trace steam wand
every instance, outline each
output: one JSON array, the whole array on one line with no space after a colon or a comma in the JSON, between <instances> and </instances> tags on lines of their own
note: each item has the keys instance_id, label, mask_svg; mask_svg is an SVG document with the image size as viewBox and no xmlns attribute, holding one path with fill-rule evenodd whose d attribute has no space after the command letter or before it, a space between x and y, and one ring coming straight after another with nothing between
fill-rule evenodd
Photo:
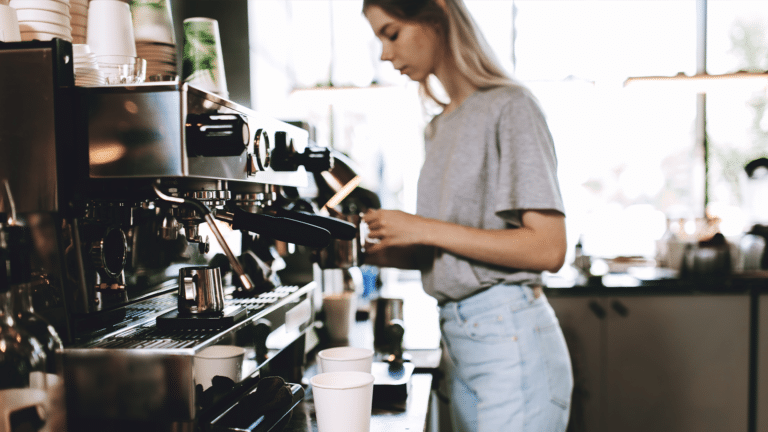
<instances>
[{"instance_id":1,"label":"steam wand","mask_svg":"<svg viewBox=\"0 0 768 432\"><path fill-rule=\"evenodd\" d=\"M170 196L165 194L158 189L157 185L153 184L154 191L161 200L173 203L190 205L199 211L203 216L229 261L232 268L243 284L243 288L247 291L251 291L255 288L253 283L243 269L241 265L230 249L226 241L216 225L215 220L210 209L204 204L196 199L175 197Z\"/></svg>"}]
</instances>

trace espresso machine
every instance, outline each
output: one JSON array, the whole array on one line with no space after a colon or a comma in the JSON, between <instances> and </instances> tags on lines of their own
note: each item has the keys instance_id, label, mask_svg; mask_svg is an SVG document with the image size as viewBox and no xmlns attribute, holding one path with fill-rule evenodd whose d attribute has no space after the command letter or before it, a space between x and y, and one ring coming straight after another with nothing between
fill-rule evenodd
<instances>
[{"instance_id":1,"label":"espresso machine","mask_svg":"<svg viewBox=\"0 0 768 432\"><path fill-rule=\"evenodd\" d=\"M292 209L293 189L305 187L312 174L331 169L334 160L328 149L309 146L307 131L180 82L158 82L126 86L74 87L72 44L58 39L47 42L0 43L0 180L9 186L0 195L0 231L12 212L14 220L28 228L33 246L31 263L34 308L52 324L65 343L58 357L64 377L69 430L158 430L181 431L268 430L285 418L304 395L300 382L305 355L306 333L314 322L317 284L282 285L271 264L279 258L271 248L277 241L320 250L335 240L349 240L358 235L356 226L340 219ZM251 407L262 377L283 377L289 390L281 407L268 412ZM236 354L214 358L214 376L208 378L211 355L217 348ZM255 418L242 418L250 409ZM262 406L275 405L261 398Z\"/></svg>"}]
</instances>

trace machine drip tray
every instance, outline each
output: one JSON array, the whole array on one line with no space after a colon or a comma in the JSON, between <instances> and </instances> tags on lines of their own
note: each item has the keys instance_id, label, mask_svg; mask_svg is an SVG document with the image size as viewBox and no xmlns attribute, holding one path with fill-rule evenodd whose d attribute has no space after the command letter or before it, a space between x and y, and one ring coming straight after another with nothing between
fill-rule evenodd
<instances>
[{"instance_id":1,"label":"machine drip tray","mask_svg":"<svg viewBox=\"0 0 768 432\"><path fill-rule=\"evenodd\" d=\"M216 330L228 328L247 317L247 311L244 307L235 305L225 307L221 313L208 315L179 314L178 310L173 310L161 315L156 318L156 325L159 330L180 330L191 329Z\"/></svg>"}]
</instances>

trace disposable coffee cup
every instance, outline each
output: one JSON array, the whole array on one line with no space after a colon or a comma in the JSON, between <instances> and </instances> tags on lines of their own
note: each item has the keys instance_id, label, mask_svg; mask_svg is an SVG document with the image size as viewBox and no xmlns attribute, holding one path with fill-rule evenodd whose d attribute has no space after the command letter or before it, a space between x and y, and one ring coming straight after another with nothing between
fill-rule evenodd
<instances>
[{"instance_id":1,"label":"disposable coffee cup","mask_svg":"<svg viewBox=\"0 0 768 432\"><path fill-rule=\"evenodd\" d=\"M318 374L311 378L317 422L319 432L369 432L372 406L374 377L371 373L352 371L345 372L334 372Z\"/></svg>"},{"instance_id":2,"label":"disposable coffee cup","mask_svg":"<svg viewBox=\"0 0 768 432\"><path fill-rule=\"evenodd\" d=\"M325 315L325 325L332 340L337 341L344 341L348 340L351 327L354 320L356 309L356 293L349 291L345 291L340 293L326 294L323 298L323 308Z\"/></svg>"},{"instance_id":3,"label":"disposable coffee cup","mask_svg":"<svg viewBox=\"0 0 768 432\"><path fill-rule=\"evenodd\" d=\"M236 383L240 382L245 351L243 347L228 345L215 345L206 348L195 355L194 364L195 378L196 384L201 384L204 390L211 387L214 376L221 376L232 379Z\"/></svg>"},{"instance_id":4,"label":"disposable coffee cup","mask_svg":"<svg viewBox=\"0 0 768 432\"><path fill-rule=\"evenodd\" d=\"M322 373L333 372L353 371L364 372L371 372L374 351L369 349L356 347L338 347L322 350L317 354L319 368Z\"/></svg>"},{"instance_id":5,"label":"disposable coffee cup","mask_svg":"<svg viewBox=\"0 0 768 432\"><path fill-rule=\"evenodd\" d=\"M96 55L137 57L133 27L133 23L129 6L126 2L114 1L94 1L90 3L87 21L87 43Z\"/></svg>"},{"instance_id":6,"label":"disposable coffee cup","mask_svg":"<svg viewBox=\"0 0 768 432\"><path fill-rule=\"evenodd\" d=\"M17 13L15 9L6 5L0 4L0 42L21 42L21 37Z\"/></svg>"},{"instance_id":7,"label":"disposable coffee cup","mask_svg":"<svg viewBox=\"0 0 768 432\"><path fill-rule=\"evenodd\" d=\"M182 71L183 80L196 87L219 95L227 99L228 96L219 29L217 20L207 18L197 17L185 19L183 23L184 31L183 66Z\"/></svg>"},{"instance_id":8,"label":"disposable coffee cup","mask_svg":"<svg viewBox=\"0 0 768 432\"><path fill-rule=\"evenodd\" d=\"M135 38L137 42L149 42L170 44L175 45L175 38L172 21L171 7L169 0L133 0L130 5L134 26Z\"/></svg>"}]
</instances>

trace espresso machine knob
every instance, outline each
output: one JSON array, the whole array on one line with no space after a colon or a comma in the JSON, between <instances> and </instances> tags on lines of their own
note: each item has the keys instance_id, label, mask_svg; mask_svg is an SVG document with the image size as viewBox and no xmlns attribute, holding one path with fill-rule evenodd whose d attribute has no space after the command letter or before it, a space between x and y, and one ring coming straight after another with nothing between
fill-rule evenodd
<instances>
[{"instance_id":1,"label":"espresso machine knob","mask_svg":"<svg viewBox=\"0 0 768 432\"><path fill-rule=\"evenodd\" d=\"M235 114L215 114L188 114L186 125L186 148L189 156L239 156L246 150L250 139L250 131L247 121L243 116Z\"/></svg>"},{"instance_id":2,"label":"espresso machine knob","mask_svg":"<svg viewBox=\"0 0 768 432\"><path fill-rule=\"evenodd\" d=\"M121 274L125 265L127 254L127 240L126 236L122 230L118 228L108 228L102 238L92 243L90 252L91 258L96 268L102 270L109 278L116 278Z\"/></svg>"},{"instance_id":3,"label":"espresso machine knob","mask_svg":"<svg viewBox=\"0 0 768 432\"><path fill-rule=\"evenodd\" d=\"M284 131L275 132L275 144L272 153L272 169L276 171L294 171L302 164L308 172L320 172L328 170L333 167L333 158L331 154L330 149L318 147L308 147L301 153L296 152L293 142Z\"/></svg>"},{"instance_id":4,"label":"espresso machine knob","mask_svg":"<svg viewBox=\"0 0 768 432\"><path fill-rule=\"evenodd\" d=\"M260 171L264 171L270 167L272 149L268 134L264 129L258 129L254 137L254 153L248 155L248 163L247 170L249 175L253 175Z\"/></svg>"}]
</instances>

